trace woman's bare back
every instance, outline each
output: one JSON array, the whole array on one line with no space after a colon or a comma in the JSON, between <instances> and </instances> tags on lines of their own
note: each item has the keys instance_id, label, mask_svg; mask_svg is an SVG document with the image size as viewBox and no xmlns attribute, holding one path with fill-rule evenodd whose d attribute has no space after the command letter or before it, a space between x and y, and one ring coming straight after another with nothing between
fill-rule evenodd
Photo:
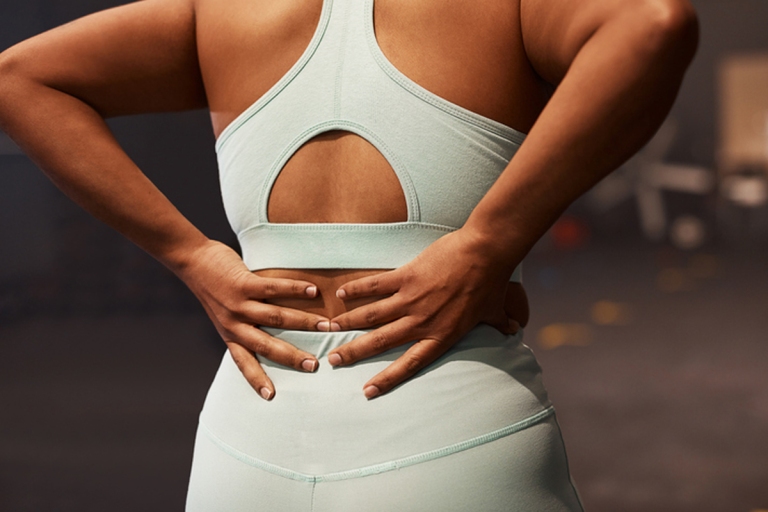
<instances>
[{"instance_id":1,"label":"woman's bare back","mask_svg":"<svg viewBox=\"0 0 768 512\"><path fill-rule=\"evenodd\" d=\"M547 87L530 67L522 43L517 3L495 0L420 1L377 0L374 5L375 34L384 54L397 69L428 90L456 104L526 133L547 101ZM291 2L271 0L221 2L198 0L195 7L197 51L215 134L219 135L236 117L274 85L302 55L311 40L320 19L322 0L298 0ZM376 223L406 221L406 202L392 167L370 143L350 132L335 131L317 136L298 150L282 170L272 190L268 208L269 221L278 223L321 222ZM335 298L334 291L344 282L376 271L327 271L269 270L258 274L316 281L321 295L313 300L284 300L279 303L333 317L351 306ZM523 323L528 319L522 287L513 284L510 293L518 307L518 319Z\"/></svg>"}]
</instances>

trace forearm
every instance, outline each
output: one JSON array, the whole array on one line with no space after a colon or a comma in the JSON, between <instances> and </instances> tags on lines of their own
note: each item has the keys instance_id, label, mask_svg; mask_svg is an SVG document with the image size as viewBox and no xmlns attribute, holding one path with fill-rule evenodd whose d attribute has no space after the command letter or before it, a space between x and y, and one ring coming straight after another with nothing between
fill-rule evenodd
<instances>
[{"instance_id":1,"label":"forearm","mask_svg":"<svg viewBox=\"0 0 768 512\"><path fill-rule=\"evenodd\" d=\"M551 99L508 167L473 212L465 226L479 238L489 256L498 261L519 262L568 205L631 156L652 136L671 108L686 69L695 50L697 36L695 18L643 24L629 13L604 24L585 41Z\"/></svg>"},{"instance_id":2,"label":"forearm","mask_svg":"<svg viewBox=\"0 0 768 512\"><path fill-rule=\"evenodd\" d=\"M15 73L12 64L0 65L0 127L7 132L60 189L89 212L123 234L174 271L179 271L184 264L186 255L207 241L204 235L188 222L168 200L146 177L125 153L113 136L103 118L92 107L75 97Z\"/></svg>"}]
</instances>

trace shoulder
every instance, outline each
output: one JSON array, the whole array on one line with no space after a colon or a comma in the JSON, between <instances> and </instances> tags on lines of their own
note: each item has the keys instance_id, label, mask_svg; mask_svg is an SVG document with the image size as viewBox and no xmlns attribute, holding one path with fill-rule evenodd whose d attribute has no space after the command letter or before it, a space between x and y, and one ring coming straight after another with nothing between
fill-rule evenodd
<instances>
[{"instance_id":1,"label":"shoulder","mask_svg":"<svg viewBox=\"0 0 768 512\"><path fill-rule=\"evenodd\" d=\"M689 0L520 0L521 23L524 46L532 65L548 81L555 84L560 81L578 52L597 31L609 24L630 26L634 29L644 31L650 43L660 40L681 39L696 39L698 26L695 11Z\"/></svg>"}]
</instances>

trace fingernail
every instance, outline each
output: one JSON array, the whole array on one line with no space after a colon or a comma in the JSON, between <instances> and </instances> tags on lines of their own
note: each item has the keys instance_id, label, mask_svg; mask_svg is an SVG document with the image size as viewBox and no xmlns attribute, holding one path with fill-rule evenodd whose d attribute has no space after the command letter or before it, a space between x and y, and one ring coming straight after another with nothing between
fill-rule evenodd
<instances>
[{"instance_id":1,"label":"fingernail","mask_svg":"<svg viewBox=\"0 0 768 512\"><path fill-rule=\"evenodd\" d=\"M260 394L265 400L269 400L272 398L272 394L273 394L272 390L267 387L262 387L260 390Z\"/></svg>"},{"instance_id":2,"label":"fingernail","mask_svg":"<svg viewBox=\"0 0 768 512\"><path fill-rule=\"evenodd\" d=\"M330 332L330 327L331 329L330 322L328 321L321 321L317 323L317 328L319 331L326 332Z\"/></svg>"},{"instance_id":3,"label":"fingernail","mask_svg":"<svg viewBox=\"0 0 768 512\"><path fill-rule=\"evenodd\" d=\"M332 322L330 325L330 330L334 332L338 332L341 331L341 325L336 322Z\"/></svg>"},{"instance_id":4,"label":"fingernail","mask_svg":"<svg viewBox=\"0 0 768 512\"><path fill-rule=\"evenodd\" d=\"M315 297L317 290L316 286L310 286L306 288L306 294L311 297Z\"/></svg>"},{"instance_id":5,"label":"fingernail","mask_svg":"<svg viewBox=\"0 0 768 512\"><path fill-rule=\"evenodd\" d=\"M364 389L364 393L367 399L371 399L379 395L380 391L378 387L374 385L369 385Z\"/></svg>"},{"instance_id":6,"label":"fingernail","mask_svg":"<svg viewBox=\"0 0 768 512\"><path fill-rule=\"evenodd\" d=\"M309 372L313 372L317 369L318 363L316 360L309 359L305 359L301 364L302 368L306 371Z\"/></svg>"},{"instance_id":7,"label":"fingernail","mask_svg":"<svg viewBox=\"0 0 768 512\"><path fill-rule=\"evenodd\" d=\"M343 289L339 289L336 293L336 297L343 300L344 299L345 299L347 295L345 291Z\"/></svg>"},{"instance_id":8,"label":"fingernail","mask_svg":"<svg viewBox=\"0 0 768 512\"><path fill-rule=\"evenodd\" d=\"M328 356L328 361L331 366L336 366L342 363L342 359L338 354L334 353Z\"/></svg>"}]
</instances>

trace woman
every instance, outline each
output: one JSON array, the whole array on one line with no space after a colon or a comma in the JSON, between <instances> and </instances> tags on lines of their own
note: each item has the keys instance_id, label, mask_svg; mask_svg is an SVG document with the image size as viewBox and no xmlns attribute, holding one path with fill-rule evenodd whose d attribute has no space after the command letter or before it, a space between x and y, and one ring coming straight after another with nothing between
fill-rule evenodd
<instances>
[{"instance_id":1,"label":"woman","mask_svg":"<svg viewBox=\"0 0 768 512\"><path fill-rule=\"evenodd\" d=\"M0 124L68 195L172 269L199 298L229 348L206 401L198 433L187 505L189 510L580 510L553 411L541 384L539 367L516 331L527 319L527 304L515 267L565 207L639 148L651 136L669 110L697 42L696 18L687 0L524 0L510 1L276 0L146 0L86 17L22 43L0 55ZM225 209L243 247L243 258L204 236L183 218L120 149L102 119L109 116L209 107L217 144Z\"/></svg>"}]
</instances>

